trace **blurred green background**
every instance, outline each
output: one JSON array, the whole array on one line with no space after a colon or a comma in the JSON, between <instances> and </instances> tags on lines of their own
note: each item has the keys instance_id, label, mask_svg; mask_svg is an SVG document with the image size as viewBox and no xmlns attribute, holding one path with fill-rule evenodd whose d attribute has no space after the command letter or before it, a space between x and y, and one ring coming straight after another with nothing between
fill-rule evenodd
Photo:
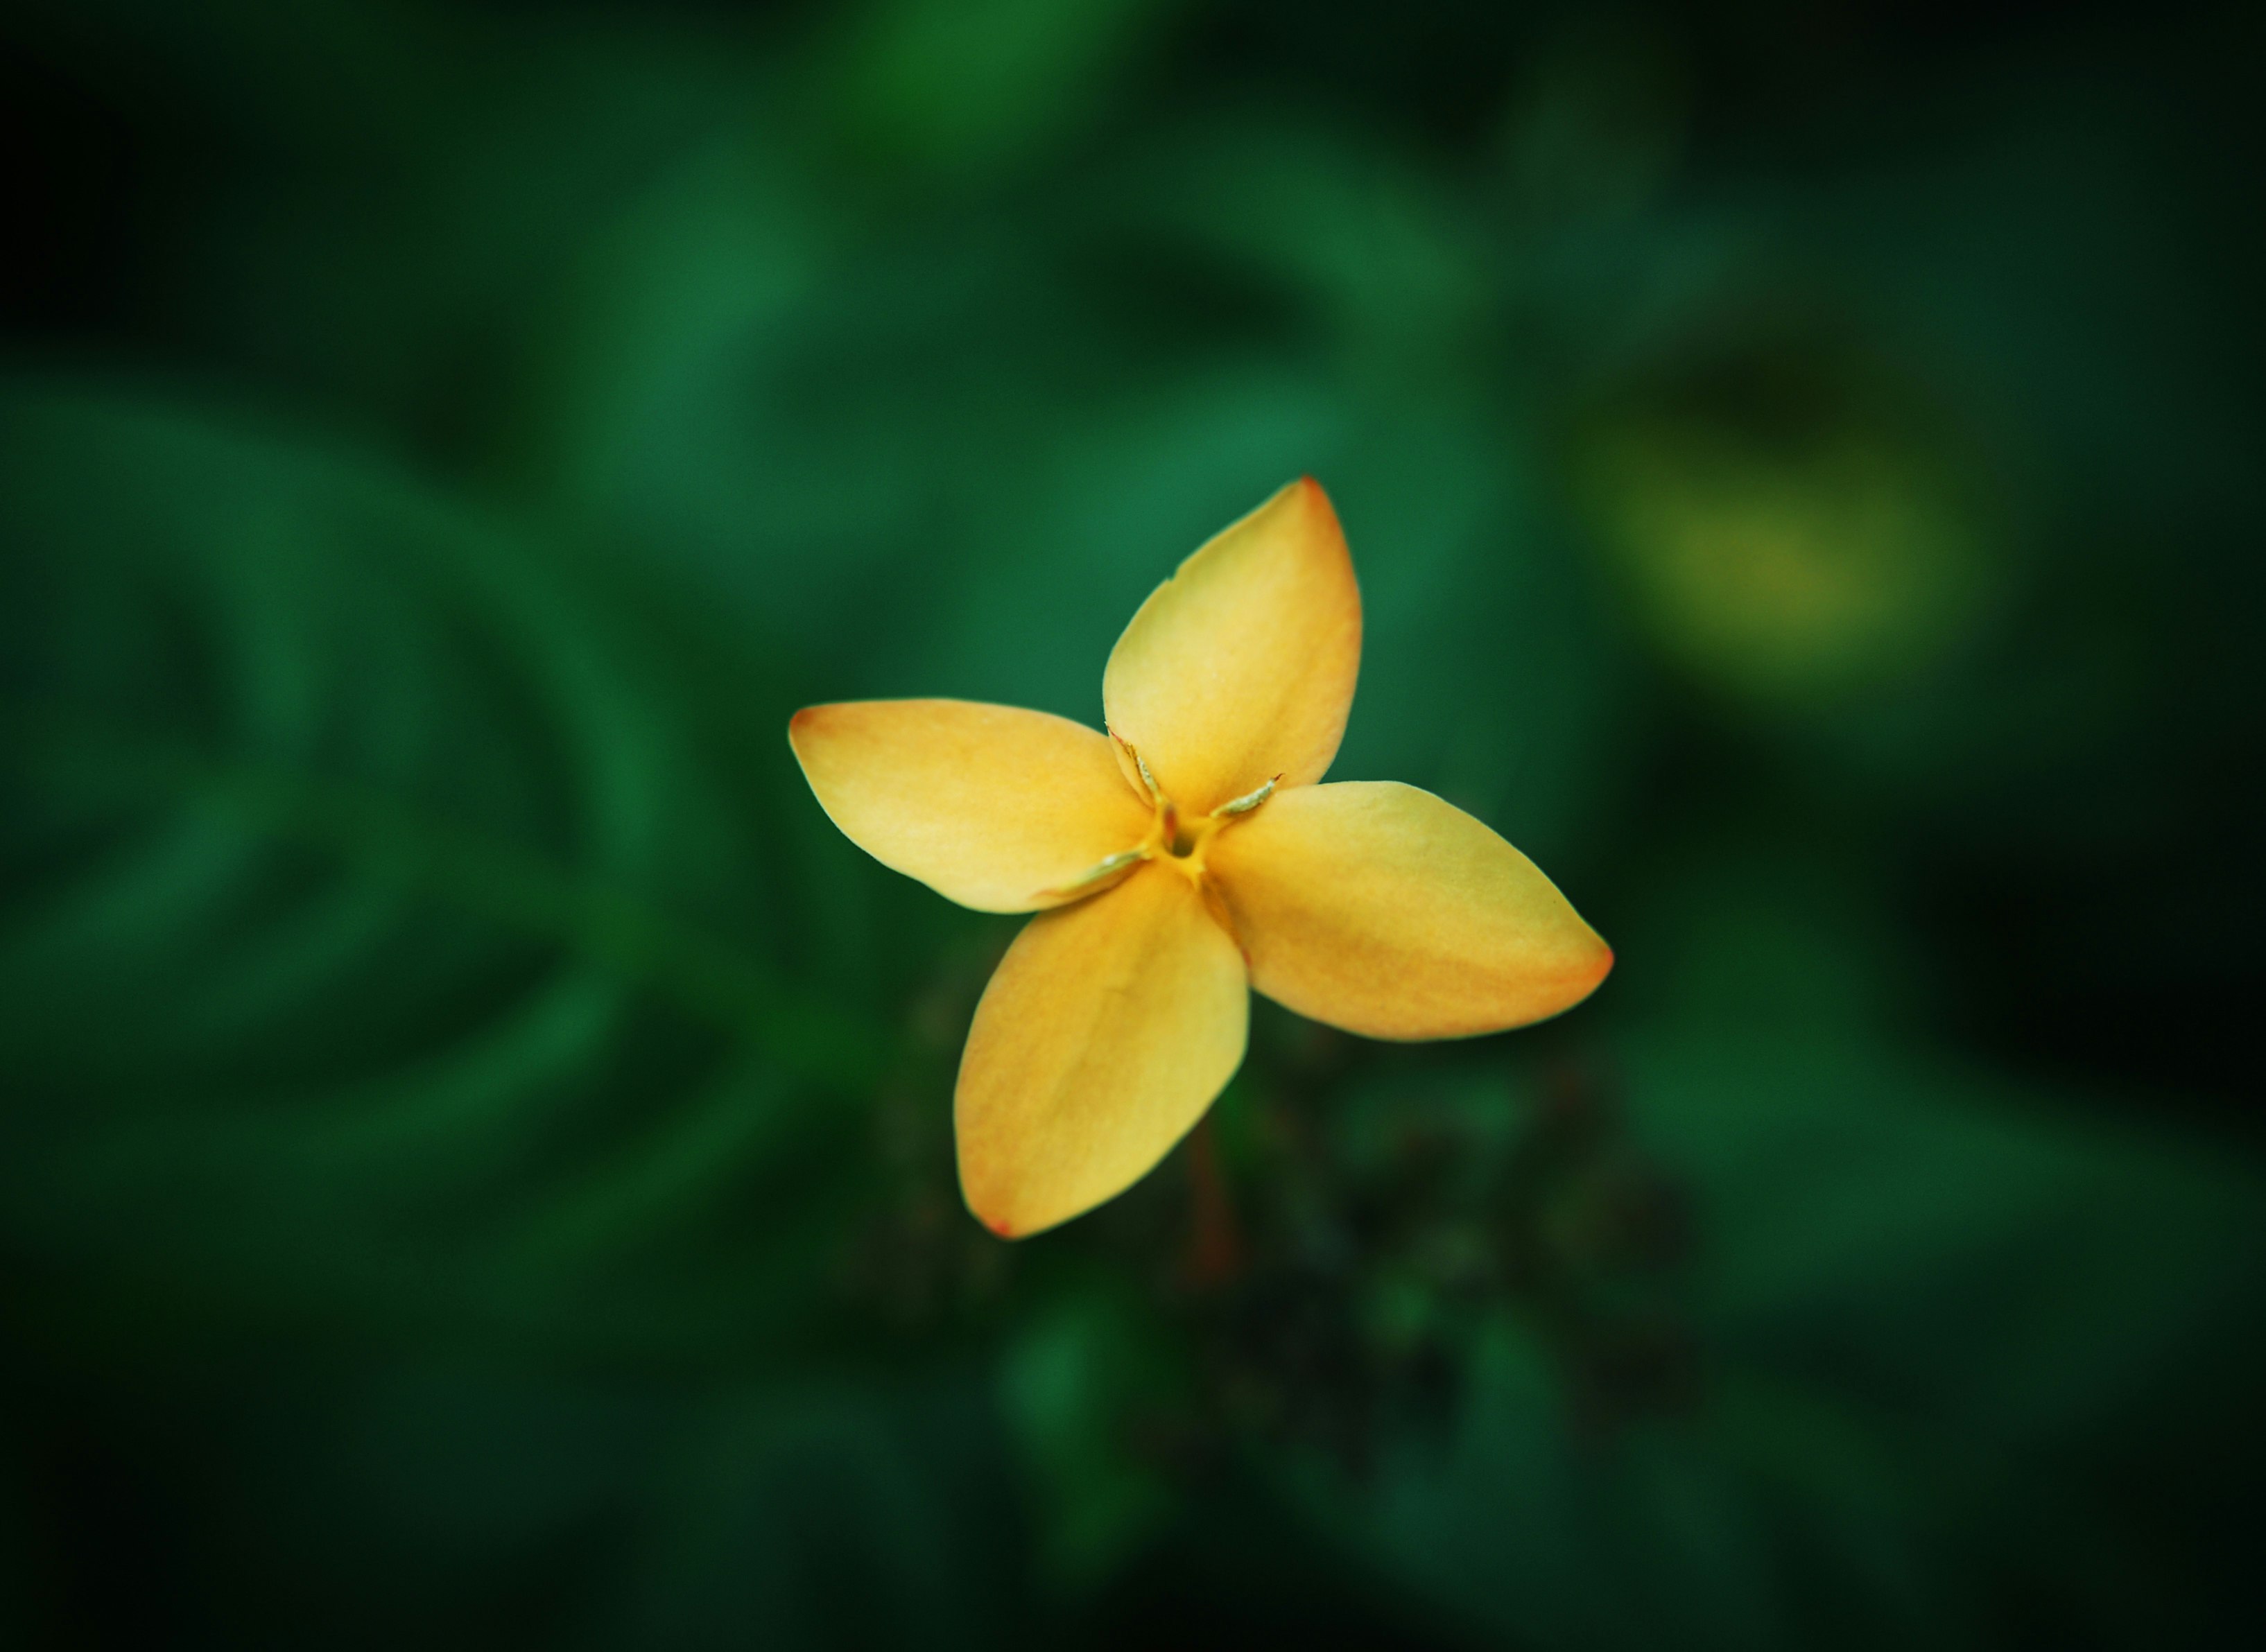
<instances>
[{"instance_id":1,"label":"blurred green background","mask_svg":"<svg viewBox=\"0 0 2266 1652\"><path fill-rule=\"evenodd\" d=\"M0 48L14 239L0 291L0 1645L34 1647L822 1647L1225 1642L1557 1648L2218 1644L2258 1625L2257 1553L2241 1523L2266 1468L2266 1141L2255 1105L2261 864L2243 796L2263 758L2259 30L2254 8L1332 5L1276 0L898 0L782 6L9 0ZM1363 684L1336 776L1410 779L1479 814L1536 857L1619 951L1605 989L1559 1023L1459 1045L1371 1045L1264 1006L1214 1128L1121 1201L1043 1239L1003 1246L961 1210L951 1163L950 1078L976 996L1018 922L962 912L862 857L814 806L783 739L798 704L905 693L1002 699L1097 721L1106 650L1143 595L1199 541L1304 471L1336 499L1368 603Z\"/></svg>"}]
</instances>

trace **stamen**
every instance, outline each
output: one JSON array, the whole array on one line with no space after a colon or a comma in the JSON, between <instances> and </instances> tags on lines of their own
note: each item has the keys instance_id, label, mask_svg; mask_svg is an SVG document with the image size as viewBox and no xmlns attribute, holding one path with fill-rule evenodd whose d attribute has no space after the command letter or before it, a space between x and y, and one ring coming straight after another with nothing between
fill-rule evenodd
<instances>
[{"instance_id":1,"label":"stamen","mask_svg":"<svg viewBox=\"0 0 2266 1652\"><path fill-rule=\"evenodd\" d=\"M1222 819L1240 815L1256 808L1269 799L1282 776L1278 773L1255 790L1220 806L1212 811L1212 818Z\"/></svg>"},{"instance_id":2,"label":"stamen","mask_svg":"<svg viewBox=\"0 0 2266 1652\"><path fill-rule=\"evenodd\" d=\"M1129 744L1126 749L1133 754L1135 762L1141 777L1151 795L1152 801L1169 808L1169 805L1147 764L1136 749Z\"/></svg>"},{"instance_id":3,"label":"stamen","mask_svg":"<svg viewBox=\"0 0 2266 1652\"><path fill-rule=\"evenodd\" d=\"M1146 772L1133 745L1121 735L1114 727L1105 726L1119 770L1129 786L1140 793L1154 807L1158 800L1158 788L1152 776Z\"/></svg>"},{"instance_id":4,"label":"stamen","mask_svg":"<svg viewBox=\"0 0 2266 1652\"><path fill-rule=\"evenodd\" d=\"M1041 891L1034 898L1043 900L1059 899L1077 894L1144 859L1147 852L1140 847L1114 853L1065 885Z\"/></svg>"}]
</instances>

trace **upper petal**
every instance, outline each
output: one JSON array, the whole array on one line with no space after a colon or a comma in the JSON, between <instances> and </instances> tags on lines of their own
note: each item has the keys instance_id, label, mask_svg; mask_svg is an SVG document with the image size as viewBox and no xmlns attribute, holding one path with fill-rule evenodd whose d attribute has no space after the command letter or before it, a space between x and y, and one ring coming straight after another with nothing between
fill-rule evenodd
<instances>
[{"instance_id":1,"label":"upper petal","mask_svg":"<svg viewBox=\"0 0 2266 1652\"><path fill-rule=\"evenodd\" d=\"M874 858L964 905L989 911L1028 911L1077 897L1068 887L1107 857L1137 845L1151 824L1151 808L1128 789L1106 735L1064 718L1029 710L952 700L843 702L805 708L790 720L789 741L820 803L844 833Z\"/></svg>"},{"instance_id":2,"label":"upper petal","mask_svg":"<svg viewBox=\"0 0 2266 1652\"><path fill-rule=\"evenodd\" d=\"M1166 866L1145 864L1116 889L1032 920L1008 950L977 1007L960 1070L954 1108L961 1179L968 1206L988 1225L1005 1237L1021 1237L1078 1215L1119 1193L1148 1172L1199 1118L1237 1070L1244 1055L1249 993L1242 957L1186 879Z\"/></svg>"},{"instance_id":3,"label":"upper petal","mask_svg":"<svg viewBox=\"0 0 2266 1652\"><path fill-rule=\"evenodd\" d=\"M1396 783L1342 783L1282 793L1213 841L1207 860L1250 959L1254 987L1303 1015L1372 1037L1407 1040L1457 1036L1501 1030L1552 1016L1584 998L1611 969L1612 954L1534 865L1482 822L1427 792Z\"/></svg>"},{"instance_id":4,"label":"upper petal","mask_svg":"<svg viewBox=\"0 0 2266 1652\"><path fill-rule=\"evenodd\" d=\"M1109 728L1137 749L1167 792L1184 808L1200 813L1247 793L1279 773L1289 786L1319 780L1337 751L1352 700L1361 651L1361 605L1351 562L1334 511L1319 485L1305 478L1202 546L1148 597L1116 644L1105 672L1104 698Z\"/></svg>"}]
</instances>

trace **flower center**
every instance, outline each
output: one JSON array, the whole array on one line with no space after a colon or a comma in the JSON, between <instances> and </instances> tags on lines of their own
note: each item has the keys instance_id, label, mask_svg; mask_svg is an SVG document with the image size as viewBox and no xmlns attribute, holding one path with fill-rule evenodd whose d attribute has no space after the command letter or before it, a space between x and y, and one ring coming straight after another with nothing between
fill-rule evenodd
<instances>
[{"instance_id":1,"label":"flower center","mask_svg":"<svg viewBox=\"0 0 2266 1652\"><path fill-rule=\"evenodd\" d=\"M1107 857L1067 885L1042 892L1042 899L1071 899L1110 885L1144 860L1157 860L1174 867L1198 887L1217 910L1217 895L1204 884L1204 853L1209 844L1224 828L1259 808L1273 794L1279 774L1252 792L1224 804L1201 817L1185 816L1161 787L1134 749L1121 739L1116 742L1128 764L1129 778L1136 774L1152 803L1154 815L1150 831L1137 845Z\"/></svg>"},{"instance_id":2,"label":"flower center","mask_svg":"<svg viewBox=\"0 0 2266 1652\"><path fill-rule=\"evenodd\" d=\"M1227 821L1207 816L1191 820L1182 816L1168 799L1159 802L1157 818L1144 848L1149 858L1164 859L1194 880L1202 876L1204 850Z\"/></svg>"},{"instance_id":3,"label":"flower center","mask_svg":"<svg viewBox=\"0 0 2266 1652\"><path fill-rule=\"evenodd\" d=\"M1161 859L1199 884L1204 874L1204 852L1210 841L1227 826L1257 808L1271 796L1279 775L1250 793L1222 805L1202 816L1187 816L1170 799L1133 746L1121 739L1117 742L1148 794L1156 813L1150 833L1134 853L1140 859Z\"/></svg>"}]
</instances>

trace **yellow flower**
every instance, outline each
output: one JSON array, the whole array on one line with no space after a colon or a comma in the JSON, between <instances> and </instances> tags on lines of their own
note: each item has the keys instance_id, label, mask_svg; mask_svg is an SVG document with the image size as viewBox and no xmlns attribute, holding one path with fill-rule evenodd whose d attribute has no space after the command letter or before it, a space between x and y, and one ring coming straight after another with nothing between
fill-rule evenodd
<instances>
[{"instance_id":1,"label":"yellow flower","mask_svg":"<svg viewBox=\"0 0 2266 1652\"><path fill-rule=\"evenodd\" d=\"M1500 1031L1558 1013L1588 996L1612 967L1612 953L1535 866L1484 824L1428 793L1396 783L1319 784L1339 747L1356 686L1362 623L1359 594L1336 515L1319 486L1305 479L1207 543L1145 601L1114 648L1102 683L1108 735L1045 713L952 700L859 701L805 708L791 720L789 740L821 805L846 836L884 864L982 911L1039 911L1008 950L977 1006L957 1079L955 1121L962 1192L972 1212L1001 1236L1023 1237L1081 1214L1137 1181L1195 1123L1241 1064L1252 988L1302 1014L1369 1037L1414 1041Z\"/></svg>"}]
</instances>

